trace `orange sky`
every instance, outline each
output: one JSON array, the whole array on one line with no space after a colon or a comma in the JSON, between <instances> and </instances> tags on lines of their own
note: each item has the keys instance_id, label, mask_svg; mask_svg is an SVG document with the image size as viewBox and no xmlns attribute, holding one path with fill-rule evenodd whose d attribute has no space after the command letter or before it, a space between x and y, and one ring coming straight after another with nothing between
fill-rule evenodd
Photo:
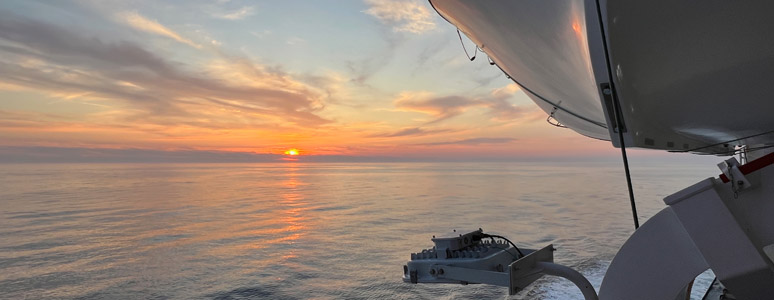
<instances>
[{"instance_id":1,"label":"orange sky","mask_svg":"<svg viewBox=\"0 0 774 300\"><path fill-rule=\"evenodd\" d=\"M453 26L442 20L425 1L365 1L351 1L336 7L316 2L188 1L167 3L154 1L120 2L57 2L56 6L26 1L0 3L0 147L41 147L232 151L281 154L290 148L299 148L304 155L403 156L432 157L504 157L606 155L617 152L608 142L593 140L547 124L546 115L495 67L488 64L484 53L473 63L466 59Z\"/></svg>"}]
</instances>

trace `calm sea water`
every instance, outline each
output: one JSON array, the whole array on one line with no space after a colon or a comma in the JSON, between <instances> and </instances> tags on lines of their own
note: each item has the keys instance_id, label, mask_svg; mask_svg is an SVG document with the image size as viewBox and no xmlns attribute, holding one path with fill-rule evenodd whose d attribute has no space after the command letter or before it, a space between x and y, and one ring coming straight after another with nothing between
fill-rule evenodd
<instances>
[{"instance_id":1,"label":"calm sea water","mask_svg":"<svg viewBox=\"0 0 774 300\"><path fill-rule=\"evenodd\" d=\"M397 299L508 298L506 288L483 285L412 285L401 282L402 268L411 253L432 246L431 235L458 229L479 229L509 237L521 247L535 248L554 243L556 262L571 266L585 274L598 287L608 263L633 229L623 171L619 162L541 163L375 163L346 164L320 163L232 164L54 164L1 165L0 173L0 297L10 299L340 299ZM664 206L661 198L716 173L710 164L635 162L632 171L642 222ZM582 299L576 288L561 278L545 277L530 289L512 299Z\"/></svg>"}]
</instances>

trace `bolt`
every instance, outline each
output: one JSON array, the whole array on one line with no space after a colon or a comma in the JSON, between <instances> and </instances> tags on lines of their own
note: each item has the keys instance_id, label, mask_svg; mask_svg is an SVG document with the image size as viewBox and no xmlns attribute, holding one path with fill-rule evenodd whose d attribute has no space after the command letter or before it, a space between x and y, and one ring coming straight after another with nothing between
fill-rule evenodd
<instances>
[{"instance_id":1,"label":"bolt","mask_svg":"<svg viewBox=\"0 0 774 300\"><path fill-rule=\"evenodd\" d=\"M744 182L740 180L741 181L737 181L737 185L741 186L744 185Z\"/></svg>"},{"instance_id":2,"label":"bolt","mask_svg":"<svg viewBox=\"0 0 774 300\"><path fill-rule=\"evenodd\" d=\"M436 272L435 269L430 269L429 273L432 275L435 275Z\"/></svg>"},{"instance_id":3,"label":"bolt","mask_svg":"<svg viewBox=\"0 0 774 300\"><path fill-rule=\"evenodd\" d=\"M439 269L438 273L439 275L443 275L444 274L444 270L442 268L440 269Z\"/></svg>"},{"instance_id":4,"label":"bolt","mask_svg":"<svg viewBox=\"0 0 774 300\"><path fill-rule=\"evenodd\" d=\"M612 90L609 88L604 88L603 90L603 94L607 95L611 95L612 94Z\"/></svg>"}]
</instances>

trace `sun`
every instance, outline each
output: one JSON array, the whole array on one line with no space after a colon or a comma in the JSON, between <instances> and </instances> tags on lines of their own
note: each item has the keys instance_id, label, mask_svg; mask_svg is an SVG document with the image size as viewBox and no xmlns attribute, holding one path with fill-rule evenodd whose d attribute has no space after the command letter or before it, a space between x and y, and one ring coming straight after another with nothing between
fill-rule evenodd
<instances>
[{"instance_id":1,"label":"sun","mask_svg":"<svg viewBox=\"0 0 774 300\"><path fill-rule=\"evenodd\" d=\"M285 155L295 156L299 155L299 150L294 148L290 149L289 149L284 152Z\"/></svg>"}]
</instances>

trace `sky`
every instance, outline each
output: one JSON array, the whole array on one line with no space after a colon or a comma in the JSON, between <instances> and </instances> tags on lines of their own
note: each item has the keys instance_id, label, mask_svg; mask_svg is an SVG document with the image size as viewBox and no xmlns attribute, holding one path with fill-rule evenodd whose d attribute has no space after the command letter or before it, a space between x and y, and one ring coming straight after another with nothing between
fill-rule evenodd
<instances>
[{"instance_id":1,"label":"sky","mask_svg":"<svg viewBox=\"0 0 774 300\"><path fill-rule=\"evenodd\" d=\"M614 156L619 152L609 142L594 140L546 123L546 115L482 53L475 61L468 61L454 26L443 20L426 1L401 0L275 1L141 1L57 1L0 1L0 152L70 151L233 152L279 155L294 147L303 155L348 157L509 158L560 156ZM463 35L463 42L469 51L476 47Z\"/></svg>"}]
</instances>

